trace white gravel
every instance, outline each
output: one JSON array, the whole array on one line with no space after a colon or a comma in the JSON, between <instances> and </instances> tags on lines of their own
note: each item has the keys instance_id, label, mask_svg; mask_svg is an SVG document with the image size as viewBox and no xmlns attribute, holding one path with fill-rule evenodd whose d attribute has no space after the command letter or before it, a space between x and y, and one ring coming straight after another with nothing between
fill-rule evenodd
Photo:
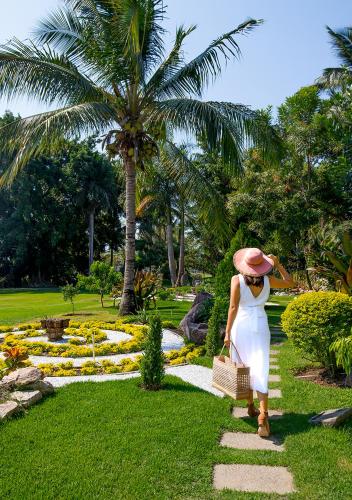
<instances>
[{"instance_id":1,"label":"white gravel","mask_svg":"<svg viewBox=\"0 0 352 500\"><path fill-rule=\"evenodd\" d=\"M212 387L211 383L212 379L212 370L206 367L195 365L183 365L179 366L167 366L165 370L167 374L174 375L191 384L218 397L224 397L224 394L220 391ZM51 383L56 387L60 387L77 382L101 382L115 380L115 381L124 380L141 376L139 372L129 372L129 373L98 375L69 377L46 377L45 380Z\"/></svg>"}]
</instances>

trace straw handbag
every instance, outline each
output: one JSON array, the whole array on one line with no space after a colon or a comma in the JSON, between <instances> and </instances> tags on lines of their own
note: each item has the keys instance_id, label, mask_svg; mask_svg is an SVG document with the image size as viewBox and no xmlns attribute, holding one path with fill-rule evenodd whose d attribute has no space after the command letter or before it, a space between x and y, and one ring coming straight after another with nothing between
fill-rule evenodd
<instances>
[{"instance_id":1,"label":"straw handbag","mask_svg":"<svg viewBox=\"0 0 352 500\"><path fill-rule=\"evenodd\" d=\"M224 346L222 348L219 356L215 356L213 362L213 376L212 385L216 388L233 398L237 400L248 399L250 388L250 369L244 365L238 352L234 344L232 343L233 346L236 351L240 364L236 364L227 356L222 355L222 353Z\"/></svg>"}]
</instances>

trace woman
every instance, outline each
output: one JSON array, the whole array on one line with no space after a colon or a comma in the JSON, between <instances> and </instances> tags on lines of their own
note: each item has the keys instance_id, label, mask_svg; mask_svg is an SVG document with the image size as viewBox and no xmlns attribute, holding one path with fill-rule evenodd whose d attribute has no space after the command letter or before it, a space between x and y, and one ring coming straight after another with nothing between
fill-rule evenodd
<instances>
[{"instance_id":1,"label":"woman","mask_svg":"<svg viewBox=\"0 0 352 500\"><path fill-rule=\"evenodd\" d=\"M270 343L270 332L264 306L270 294L270 288L290 288L295 286L293 279L281 264L276 256L272 255L265 256L262 251L256 248L245 248L236 252L233 257L235 268L241 273L232 277L230 301L226 331L224 343L230 350L231 359L236 362L242 362L250 368L250 380L251 388L248 401L248 415L252 417L258 416L258 434L262 437L268 437L270 433L268 418L268 386ZM260 405L260 412L255 408L253 400L253 390L256 390ZM266 275L274 268L278 269L282 279Z\"/></svg>"}]
</instances>

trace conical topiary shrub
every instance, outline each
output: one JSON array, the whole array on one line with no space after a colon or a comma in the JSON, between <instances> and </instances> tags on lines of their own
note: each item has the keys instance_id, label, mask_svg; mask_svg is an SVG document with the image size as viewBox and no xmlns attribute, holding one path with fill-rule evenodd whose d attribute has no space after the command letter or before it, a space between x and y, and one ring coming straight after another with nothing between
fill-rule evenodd
<instances>
[{"instance_id":1,"label":"conical topiary shrub","mask_svg":"<svg viewBox=\"0 0 352 500\"><path fill-rule=\"evenodd\" d=\"M161 347L162 339L162 323L159 316L155 316L150 319L148 332L144 347L144 355L141 361L140 369L142 380L142 385L145 389L152 390L156 390L160 389L164 375L164 355Z\"/></svg>"}]
</instances>

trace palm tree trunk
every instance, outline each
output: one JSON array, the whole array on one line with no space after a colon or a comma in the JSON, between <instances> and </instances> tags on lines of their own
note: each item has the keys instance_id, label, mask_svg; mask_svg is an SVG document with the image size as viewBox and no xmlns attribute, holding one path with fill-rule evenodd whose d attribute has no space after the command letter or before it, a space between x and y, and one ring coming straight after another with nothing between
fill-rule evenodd
<instances>
[{"instance_id":1,"label":"palm tree trunk","mask_svg":"<svg viewBox=\"0 0 352 500\"><path fill-rule=\"evenodd\" d=\"M182 201L181 200L180 215L180 239L179 243L180 247L179 252L179 265L176 286L181 286L183 283L185 269L184 268L184 257L185 253L184 234L184 205Z\"/></svg>"},{"instance_id":2,"label":"palm tree trunk","mask_svg":"<svg viewBox=\"0 0 352 500\"><path fill-rule=\"evenodd\" d=\"M89 271L90 273L90 268L93 262L94 258L94 208L89 214L89 264Z\"/></svg>"},{"instance_id":3,"label":"palm tree trunk","mask_svg":"<svg viewBox=\"0 0 352 500\"><path fill-rule=\"evenodd\" d=\"M135 313L136 309L134 291L134 276L135 254L135 242L136 220L136 211L135 207L136 203L136 174L135 165L132 158L127 157L125 160L126 182L126 228L125 251L125 262L124 279L123 292L119 310L121 315L126 315Z\"/></svg>"},{"instance_id":4,"label":"palm tree trunk","mask_svg":"<svg viewBox=\"0 0 352 500\"><path fill-rule=\"evenodd\" d=\"M173 239L173 230L171 216L171 208L169 204L167 207L167 224L166 235L167 243L168 257L169 269L171 281L172 286L175 286L176 280L176 266L174 254Z\"/></svg>"}]
</instances>

